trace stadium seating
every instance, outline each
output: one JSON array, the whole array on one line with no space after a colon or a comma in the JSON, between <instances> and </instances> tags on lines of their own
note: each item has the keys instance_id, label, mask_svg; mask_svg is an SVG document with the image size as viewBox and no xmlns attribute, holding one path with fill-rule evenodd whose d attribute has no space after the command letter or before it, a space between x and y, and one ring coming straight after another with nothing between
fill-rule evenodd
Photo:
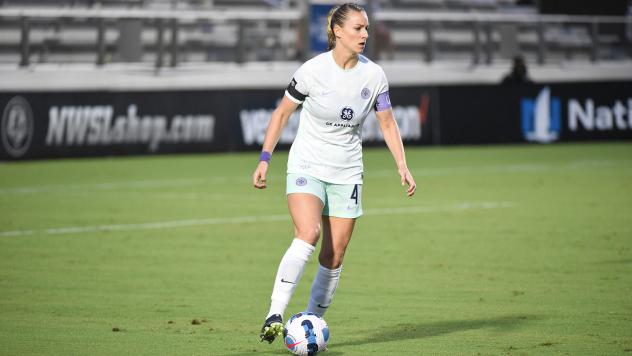
<instances>
[{"instance_id":1,"label":"stadium seating","mask_svg":"<svg viewBox=\"0 0 632 356\"><path fill-rule=\"evenodd\" d=\"M403 10L409 12L415 11L445 13L472 13L477 15L484 14L533 15L537 13L537 9L531 5L518 5L517 0L398 0L390 2L380 2L381 9L389 11ZM538 37L536 23L492 25L489 29L481 28L479 34L482 45L489 47L493 55L506 59L518 54L522 54L532 61L536 60L538 48ZM546 42L547 61L556 61L574 59L587 59L591 57L592 43L590 28L585 24L547 24L543 31L543 36ZM432 44L433 60L471 60L475 38L473 23L466 21L432 21ZM420 24L414 22L388 21L386 24L390 31L390 35L396 58L417 60L425 58L421 50L429 45L427 35L424 31L420 31ZM601 34L598 41L603 45L615 45L619 39L610 34ZM385 54L377 54L377 58L387 58ZM600 57L608 57L608 53L602 53Z\"/></svg>"},{"instance_id":2,"label":"stadium seating","mask_svg":"<svg viewBox=\"0 0 632 356\"><path fill-rule=\"evenodd\" d=\"M389 42L374 48L370 55L379 60L450 60L488 63L497 58L507 59L518 53L525 55L529 61L538 60L540 35L544 40L547 61L582 59L627 57L626 51L619 48L623 38L611 33L601 34L597 37L600 48L593 47L594 36L588 23L548 23L539 34L537 23L520 21L516 23L493 22L476 24L471 21L453 21L448 18L455 14L530 16L537 12L533 6L518 4L516 0L376 0L369 3L375 6L375 13L433 14L446 17L430 21L431 30L427 31L425 21L384 20L380 41ZM300 55L300 22L292 20L282 21L212 21L182 18L178 20L177 45L175 49L179 61L205 62L210 61L273 61L297 59ZM98 59L97 51L98 21L93 18L30 18L29 23L29 39L30 63L95 63ZM171 11L176 14L180 11L250 11L265 13L286 9L299 9L302 3L296 0L67 0L55 2L57 7L76 9L116 9L127 8L151 11ZM22 24L19 18L2 18L0 25L0 63L19 63L21 59ZM127 61L131 58L121 51L122 21L107 18L104 22L103 49L105 63ZM140 48L136 61L154 63L160 48L157 22L145 18L137 34ZM0 10L17 7L34 9L50 7L50 2L43 0L0 0ZM172 27L165 23L162 49L169 52L172 36ZM479 48L475 45L478 38Z\"/></svg>"}]
</instances>

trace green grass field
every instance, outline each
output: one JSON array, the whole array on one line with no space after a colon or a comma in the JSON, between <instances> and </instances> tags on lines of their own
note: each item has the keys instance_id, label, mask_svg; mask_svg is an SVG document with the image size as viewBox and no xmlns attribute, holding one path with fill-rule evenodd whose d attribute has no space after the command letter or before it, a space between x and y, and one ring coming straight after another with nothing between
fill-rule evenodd
<instances>
[{"instance_id":1,"label":"green grass field","mask_svg":"<svg viewBox=\"0 0 632 356\"><path fill-rule=\"evenodd\" d=\"M407 148L408 162L420 188L413 199L406 198L387 148L365 149L364 217L359 220L344 265L342 278L333 305L326 317L332 332L329 355L632 355L632 144L626 143L576 145ZM249 181L257 159L256 153L63 160L0 164L0 355L289 355L280 342L270 345L258 342L258 332L265 315L277 265L294 233L285 206L284 187L285 152L275 153L267 191L255 191ZM285 316L305 308L317 262L312 259Z\"/></svg>"}]
</instances>

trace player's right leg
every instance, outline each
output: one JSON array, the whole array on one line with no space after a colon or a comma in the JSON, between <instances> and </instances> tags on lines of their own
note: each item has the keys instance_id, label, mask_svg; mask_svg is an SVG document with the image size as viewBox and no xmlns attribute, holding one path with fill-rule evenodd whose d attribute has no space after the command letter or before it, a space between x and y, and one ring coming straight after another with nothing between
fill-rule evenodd
<instances>
[{"instance_id":1,"label":"player's right leg","mask_svg":"<svg viewBox=\"0 0 632 356\"><path fill-rule=\"evenodd\" d=\"M268 317L265 321L263 326L261 330L260 337L261 341L267 341L268 343L272 343L276 337L282 335L284 327L282 317L280 314L273 314Z\"/></svg>"},{"instance_id":2,"label":"player's right leg","mask_svg":"<svg viewBox=\"0 0 632 356\"><path fill-rule=\"evenodd\" d=\"M283 257L278 269L272 293L270 309L260 335L262 341L272 342L276 337L281 335L283 330L282 316L303 273L304 268L309 258L313 252L320 236L321 215L324 203L319 196L320 190L317 180L311 181L311 177L293 177L288 174L288 193L287 197L289 210L295 227L295 238Z\"/></svg>"}]
</instances>

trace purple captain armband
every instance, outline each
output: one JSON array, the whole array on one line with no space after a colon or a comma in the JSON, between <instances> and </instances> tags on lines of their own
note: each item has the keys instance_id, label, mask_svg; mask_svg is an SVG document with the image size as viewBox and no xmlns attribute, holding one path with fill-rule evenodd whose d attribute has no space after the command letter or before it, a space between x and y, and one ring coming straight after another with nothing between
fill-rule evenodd
<instances>
[{"instance_id":1,"label":"purple captain armband","mask_svg":"<svg viewBox=\"0 0 632 356\"><path fill-rule=\"evenodd\" d=\"M270 163L272 153L267 151L262 151L260 155L260 157L259 162L264 161L268 163Z\"/></svg>"},{"instance_id":2,"label":"purple captain armband","mask_svg":"<svg viewBox=\"0 0 632 356\"><path fill-rule=\"evenodd\" d=\"M390 92L386 91L377 96L377 97L374 108L376 112L378 112L386 110L390 108L391 108L391 103L389 93Z\"/></svg>"}]
</instances>

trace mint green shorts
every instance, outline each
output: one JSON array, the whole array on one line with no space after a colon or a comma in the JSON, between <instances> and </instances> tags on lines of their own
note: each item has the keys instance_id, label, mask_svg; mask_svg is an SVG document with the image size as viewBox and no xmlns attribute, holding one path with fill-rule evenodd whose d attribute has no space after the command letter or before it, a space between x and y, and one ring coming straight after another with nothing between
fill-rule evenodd
<instances>
[{"instance_id":1,"label":"mint green shorts","mask_svg":"<svg viewBox=\"0 0 632 356\"><path fill-rule=\"evenodd\" d=\"M346 218L358 218L363 214L361 201L362 191L362 184L335 184L324 182L308 175L289 173L287 175L286 195L294 193L307 193L317 196L323 203L323 208L322 215Z\"/></svg>"}]
</instances>

